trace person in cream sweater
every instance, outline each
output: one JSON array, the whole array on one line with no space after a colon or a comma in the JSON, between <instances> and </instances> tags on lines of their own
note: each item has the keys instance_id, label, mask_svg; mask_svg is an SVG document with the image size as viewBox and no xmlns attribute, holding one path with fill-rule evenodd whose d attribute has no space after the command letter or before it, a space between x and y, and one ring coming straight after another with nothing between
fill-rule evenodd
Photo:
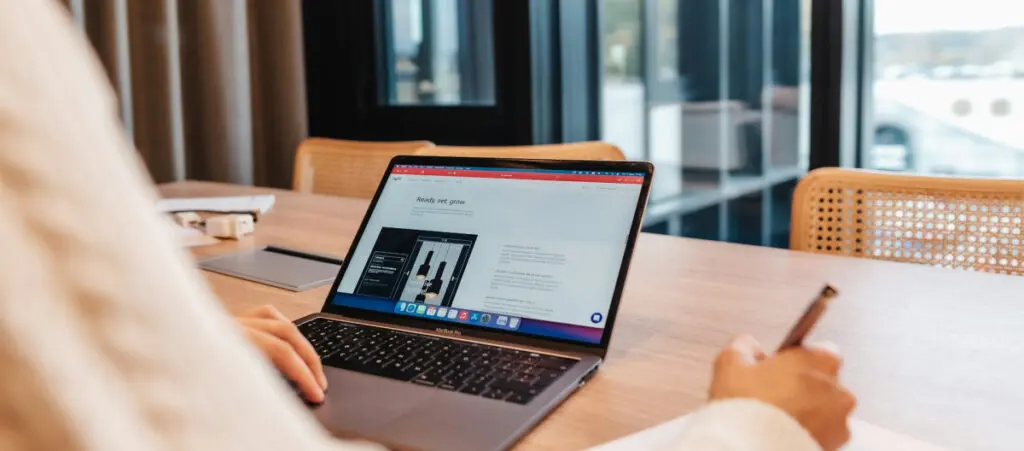
<instances>
[{"instance_id":1,"label":"person in cream sweater","mask_svg":"<svg viewBox=\"0 0 1024 451\"><path fill-rule=\"evenodd\" d=\"M331 438L274 370L286 373L312 402L323 399L326 383L318 357L286 318L269 306L235 318L224 312L185 254L176 245L154 207L156 193L117 119L114 96L88 43L56 0L0 0L0 449L8 451L305 450L309 451L379 449L376 445ZM827 350L804 348L769 356L750 338L740 338L724 350L716 362L709 403L698 411L673 450L835 450L849 438L846 422L855 400L838 382L839 358Z\"/></svg>"}]
</instances>

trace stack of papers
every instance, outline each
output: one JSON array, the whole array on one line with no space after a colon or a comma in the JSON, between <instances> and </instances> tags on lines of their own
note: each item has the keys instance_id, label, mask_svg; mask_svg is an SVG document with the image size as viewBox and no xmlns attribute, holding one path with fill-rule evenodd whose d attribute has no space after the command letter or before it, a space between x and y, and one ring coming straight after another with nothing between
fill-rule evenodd
<instances>
[{"instance_id":1,"label":"stack of papers","mask_svg":"<svg viewBox=\"0 0 1024 451\"><path fill-rule=\"evenodd\" d=\"M162 199L157 202L158 210L165 213L180 212L215 212L232 213L251 212L266 213L275 203L275 195L256 195L251 196L210 197L200 198L178 198Z\"/></svg>"}]
</instances>

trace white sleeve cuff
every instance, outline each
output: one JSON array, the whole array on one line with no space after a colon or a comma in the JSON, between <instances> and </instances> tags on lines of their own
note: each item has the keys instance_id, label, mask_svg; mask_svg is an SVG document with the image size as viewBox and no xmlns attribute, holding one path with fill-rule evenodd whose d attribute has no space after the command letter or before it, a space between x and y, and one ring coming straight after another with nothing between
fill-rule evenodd
<instances>
[{"instance_id":1,"label":"white sleeve cuff","mask_svg":"<svg viewBox=\"0 0 1024 451\"><path fill-rule=\"evenodd\" d=\"M793 418L777 407L753 399L731 399L713 402L691 414L686 433L681 436L680 450L749 451L822 451L814 438Z\"/></svg>"}]
</instances>

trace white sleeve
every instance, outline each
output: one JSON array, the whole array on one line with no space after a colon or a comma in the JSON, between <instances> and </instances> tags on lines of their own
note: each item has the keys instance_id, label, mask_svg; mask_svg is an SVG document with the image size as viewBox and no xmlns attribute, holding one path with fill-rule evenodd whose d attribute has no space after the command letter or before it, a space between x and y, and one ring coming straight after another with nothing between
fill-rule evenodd
<instances>
[{"instance_id":1,"label":"white sleeve","mask_svg":"<svg viewBox=\"0 0 1024 451\"><path fill-rule=\"evenodd\" d=\"M755 400L745 399L733 399L713 402L700 410L690 415L685 430L673 449L687 451L821 451L820 447L810 434L793 418L778 408Z\"/></svg>"},{"instance_id":2,"label":"white sleeve","mask_svg":"<svg viewBox=\"0 0 1024 451\"><path fill-rule=\"evenodd\" d=\"M55 0L0 0L0 374L0 450L13 451L48 449L71 451L130 450L273 450L348 451L380 448L333 440L261 356L245 342L236 323L226 315L185 253L177 248L155 206L156 194L116 119L113 96L100 67L83 36Z\"/></svg>"}]
</instances>

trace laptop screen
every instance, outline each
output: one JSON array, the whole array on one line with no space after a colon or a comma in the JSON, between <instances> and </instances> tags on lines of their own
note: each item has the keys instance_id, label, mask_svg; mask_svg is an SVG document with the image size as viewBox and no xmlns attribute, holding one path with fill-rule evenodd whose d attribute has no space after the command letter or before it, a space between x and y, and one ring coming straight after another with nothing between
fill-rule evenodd
<instances>
[{"instance_id":1,"label":"laptop screen","mask_svg":"<svg viewBox=\"0 0 1024 451\"><path fill-rule=\"evenodd\" d=\"M645 173L530 169L396 165L389 175L352 255L331 302L340 306L419 317L440 322L489 328L509 332L594 344L601 342L644 180Z\"/></svg>"}]
</instances>

